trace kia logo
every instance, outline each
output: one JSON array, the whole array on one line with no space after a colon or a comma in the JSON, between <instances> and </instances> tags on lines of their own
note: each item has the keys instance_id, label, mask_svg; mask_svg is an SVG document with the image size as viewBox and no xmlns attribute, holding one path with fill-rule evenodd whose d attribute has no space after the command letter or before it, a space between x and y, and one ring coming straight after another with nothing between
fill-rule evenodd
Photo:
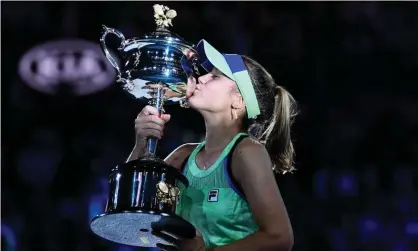
<instances>
[{"instance_id":1,"label":"kia logo","mask_svg":"<svg viewBox=\"0 0 418 251\"><path fill-rule=\"evenodd\" d=\"M61 40L44 43L29 50L21 59L19 65L19 75L26 84L32 88L38 91L49 94L55 94L63 84L75 95L84 95L93 93L102 90L114 82L116 75L115 71L102 52L99 44L81 40Z\"/></svg>"}]
</instances>

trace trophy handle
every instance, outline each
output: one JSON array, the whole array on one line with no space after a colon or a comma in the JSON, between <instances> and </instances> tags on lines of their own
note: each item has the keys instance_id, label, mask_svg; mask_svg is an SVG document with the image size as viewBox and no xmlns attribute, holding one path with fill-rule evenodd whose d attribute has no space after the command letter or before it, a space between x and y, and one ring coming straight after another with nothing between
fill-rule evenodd
<instances>
[{"instance_id":1,"label":"trophy handle","mask_svg":"<svg viewBox=\"0 0 418 251\"><path fill-rule=\"evenodd\" d=\"M110 28L104 25L102 25L102 35L100 39L100 43L106 57L114 68L115 68L118 74L118 78L121 78L121 70L115 59L112 57L106 45L105 39L108 34L113 34L117 36L120 40L120 45L117 49L119 50L117 51L123 50L125 46L125 36L119 31L113 28Z\"/></svg>"}]
</instances>

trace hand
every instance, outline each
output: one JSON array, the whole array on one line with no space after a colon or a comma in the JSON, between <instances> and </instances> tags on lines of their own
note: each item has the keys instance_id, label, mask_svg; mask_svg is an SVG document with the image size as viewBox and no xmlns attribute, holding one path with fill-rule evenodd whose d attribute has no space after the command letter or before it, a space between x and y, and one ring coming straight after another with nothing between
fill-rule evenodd
<instances>
[{"instance_id":1,"label":"hand","mask_svg":"<svg viewBox=\"0 0 418 251\"><path fill-rule=\"evenodd\" d=\"M169 235L162 232L157 232L153 231L153 234L167 241L168 242L172 243L172 245L157 244L157 247L165 251L205 251L207 250L205 246L205 244L202 237L196 237L192 239L187 239L175 238Z\"/></svg>"},{"instance_id":2,"label":"hand","mask_svg":"<svg viewBox=\"0 0 418 251\"><path fill-rule=\"evenodd\" d=\"M195 78L191 76L192 77L188 77L188 81L186 91L186 97L187 99L191 97L193 94L196 88L196 83L197 85L196 79L197 78Z\"/></svg>"},{"instance_id":3,"label":"hand","mask_svg":"<svg viewBox=\"0 0 418 251\"><path fill-rule=\"evenodd\" d=\"M196 87L197 81L197 79L193 76L189 76L188 79L186 93L186 98L190 98L192 95ZM191 60L195 54L192 50L186 49L183 53L189 61L190 60Z\"/></svg>"},{"instance_id":4,"label":"hand","mask_svg":"<svg viewBox=\"0 0 418 251\"><path fill-rule=\"evenodd\" d=\"M188 231L179 231L179 225L175 224L172 224L173 222L169 220L164 221L160 221L151 223L152 230L152 234L162 239L171 244L172 245L157 244L157 247L162 250L169 251L206 251L205 243L201 234L198 230L194 229L193 232Z\"/></svg>"},{"instance_id":5,"label":"hand","mask_svg":"<svg viewBox=\"0 0 418 251\"><path fill-rule=\"evenodd\" d=\"M147 106L142 109L135 120L136 143L136 147L145 147L147 137L154 137L159 139L163 136L164 126L170 119L170 114L162 114L160 116L156 108L151 106Z\"/></svg>"}]
</instances>

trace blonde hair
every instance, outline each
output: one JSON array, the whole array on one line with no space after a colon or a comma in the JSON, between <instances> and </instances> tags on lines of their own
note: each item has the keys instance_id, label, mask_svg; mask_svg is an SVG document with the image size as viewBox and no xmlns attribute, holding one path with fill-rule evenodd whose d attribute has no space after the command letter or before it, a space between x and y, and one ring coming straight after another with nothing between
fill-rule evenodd
<instances>
[{"instance_id":1,"label":"blonde hair","mask_svg":"<svg viewBox=\"0 0 418 251\"><path fill-rule=\"evenodd\" d=\"M261 113L256 119L247 121L247 126L250 133L257 138L260 142L264 144L270 156L273 166L273 170L278 173L285 173L295 171L294 162L294 157L295 153L291 137L291 127L297 114L297 103L291 94L283 87L277 85L272 77L263 66L247 56L242 56L252 80L258 101L260 106Z\"/></svg>"}]
</instances>

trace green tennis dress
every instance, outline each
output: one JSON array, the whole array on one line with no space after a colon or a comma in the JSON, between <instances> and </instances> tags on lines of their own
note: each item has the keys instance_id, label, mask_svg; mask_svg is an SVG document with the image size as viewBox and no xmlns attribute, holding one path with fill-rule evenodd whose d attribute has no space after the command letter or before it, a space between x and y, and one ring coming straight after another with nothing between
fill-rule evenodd
<instances>
[{"instance_id":1,"label":"green tennis dress","mask_svg":"<svg viewBox=\"0 0 418 251\"><path fill-rule=\"evenodd\" d=\"M196 156L201 149L205 146L205 142L200 143L189 157L184 168L183 173L189 181L189 187L180 186L181 193L177 204L176 213L183 218L193 224L202 235L205 243L208 247L221 246L240 240L257 231L258 227L253 217L245 197L234 181L230 172L230 163L231 155L235 147L243 138L248 137L244 132L236 135L223 151L220 156L208 170L200 170L196 164Z\"/></svg>"}]
</instances>

